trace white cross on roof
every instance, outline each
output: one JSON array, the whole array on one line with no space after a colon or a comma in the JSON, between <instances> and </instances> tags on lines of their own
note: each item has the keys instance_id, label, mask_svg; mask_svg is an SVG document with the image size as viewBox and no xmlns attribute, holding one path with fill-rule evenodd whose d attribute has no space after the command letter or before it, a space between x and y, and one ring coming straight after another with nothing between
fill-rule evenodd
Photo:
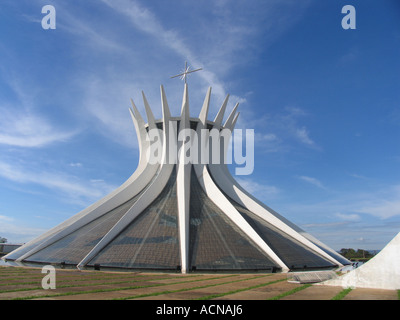
<instances>
[{"instance_id":1,"label":"white cross on roof","mask_svg":"<svg viewBox=\"0 0 400 320\"><path fill-rule=\"evenodd\" d=\"M188 74L193 73L197 71L199 71L203 69L201 68L189 71L190 67L187 66L187 62L185 62L185 70L181 73L177 75L170 77L172 78L181 77L181 80L184 80L186 84L187 82L187 80L186 79Z\"/></svg>"}]
</instances>

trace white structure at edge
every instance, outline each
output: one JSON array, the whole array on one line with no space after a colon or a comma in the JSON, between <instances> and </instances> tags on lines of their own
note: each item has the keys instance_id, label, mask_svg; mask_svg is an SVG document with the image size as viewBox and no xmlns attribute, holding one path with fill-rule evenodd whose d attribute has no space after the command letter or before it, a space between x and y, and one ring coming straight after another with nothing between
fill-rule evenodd
<instances>
[{"instance_id":1,"label":"white structure at edge","mask_svg":"<svg viewBox=\"0 0 400 320\"><path fill-rule=\"evenodd\" d=\"M400 290L400 233L398 233L380 252L366 263L357 268L350 271L339 278L319 283L320 285L341 286L345 288L368 288L375 289Z\"/></svg>"},{"instance_id":2,"label":"white structure at edge","mask_svg":"<svg viewBox=\"0 0 400 320\"><path fill-rule=\"evenodd\" d=\"M243 233L285 273L291 268L283 262L279 253L272 249L269 245L241 214L233 204L232 200L298 243L303 247L336 266L343 266L343 260L339 261L338 254L275 212L252 196L237 183L230 173L225 163L217 164L194 164L181 161L175 164L167 160L170 140L176 138L176 132L170 132L170 123L175 121L175 127L179 121L179 130L190 128L191 124L197 123L196 129L199 137L201 130L210 127L220 129L229 129L232 133L239 115L236 105L224 123L222 124L229 95L224 101L214 121L207 120L211 94L211 88L208 89L201 111L198 118L190 118L189 106L188 85L185 83L180 117L171 117L170 111L163 85L161 89L162 120L156 120L144 94L143 98L147 119L147 125L132 100L131 118L136 129L140 147L140 157L137 169L129 179L115 191L38 238L13 252L14 261L28 261L30 257L99 218L138 195L138 199L91 249L77 264L77 268L83 268L140 215L145 209L149 207L165 188L176 165L177 208L181 271L185 273L190 272L189 249L191 173L193 168L200 185L207 196L229 219ZM146 139L148 130L157 128L161 123L160 138L163 143L162 160L157 164L150 164L145 157L150 148L150 142ZM180 148L182 154L186 148ZM178 159L184 155L178 153ZM12 259L9 255L4 259ZM226 145L222 148L227 151Z\"/></svg>"}]
</instances>

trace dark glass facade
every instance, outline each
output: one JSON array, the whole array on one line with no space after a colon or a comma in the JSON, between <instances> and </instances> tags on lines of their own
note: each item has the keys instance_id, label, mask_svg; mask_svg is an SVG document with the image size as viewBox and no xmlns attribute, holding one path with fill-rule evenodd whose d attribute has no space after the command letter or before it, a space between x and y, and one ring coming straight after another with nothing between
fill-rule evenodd
<instances>
[{"instance_id":1,"label":"dark glass facade","mask_svg":"<svg viewBox=\"0 0 400 320\"><path fill-rule=\"evenodd\" d=\"M178 214L176 192L176 171L175 168L165 188L152 204L146 209L135 219L91 261L88 265L100 264L101 266L110 267L145 269L176 269L180 264L180 253L178 223Z\"/></svg>"},{"instance_id":2,"label":"dark glass facade","mask_svg":"<svg viewBox=\"0 0 400 320\"><path fill-rule=\"evenodd\" d=\"M129 209L137 200L138 196L136 196L120 206L112 210L61 239L34 254L26 259L26 261L33 262L59 263L64 262L67 264L78 264L93 248L101 239Z\"/></svg>"},{"instance_id":3,"label":"dark glass facade","mask_svg":"<svg viewBox=\"0 0 400 320\"><path fill-rule=\"evenodd\" d=\"M189 265L191 269L202 270L270 270L278 267L266 254L262 252L254 242L208 198L199 183L193 169L192 168L190 201L189 256Z\"/></svg>"},{"instance_id":4,"label":"dark glass facade","mask_svg":"<svg viewBox=\"0 0 400 320\"><path fill-rule=\"evenodd\" d=\"M290 269L319 268L330 268L335 266L335 265L317 253L309 249L304 245L298 241L250 211L235 203L236 208L253 228L261 237L265 242Z\"/></svg>"}]
</instances>

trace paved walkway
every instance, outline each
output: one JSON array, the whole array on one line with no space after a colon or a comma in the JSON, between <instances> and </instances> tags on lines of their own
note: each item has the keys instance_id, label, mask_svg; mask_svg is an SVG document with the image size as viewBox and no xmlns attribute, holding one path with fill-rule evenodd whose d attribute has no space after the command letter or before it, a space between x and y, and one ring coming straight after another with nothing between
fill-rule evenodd
<instances>
[{"instance_id":1,"label":"paved walkway","mask_svg":"<svg viewBox=\"0 0 400 320\"><path fill-rule=\"evenodd\" d=\"M112 299L129 300L266 300L330 300L344 292L342 287L304 285L287 282L287 274L263 274L259 273L249 274L199 274L195 273L184 275L177 273L161 273L85 271L58 269L56 273L56 289L43 290L41 285L44 275L39 268L0 267L0 300L25 299L70 300L108 300ZM354 289L342 296L342 300L398 300L398 291L394 290L361 289Z\"/></svg>"}]
</instances>

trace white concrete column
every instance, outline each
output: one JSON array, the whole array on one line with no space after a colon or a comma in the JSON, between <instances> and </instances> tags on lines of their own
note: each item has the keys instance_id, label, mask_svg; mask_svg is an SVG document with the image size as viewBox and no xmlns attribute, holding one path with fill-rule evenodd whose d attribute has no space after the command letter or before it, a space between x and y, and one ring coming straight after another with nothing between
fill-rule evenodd
<instances>
[{"instance_id":1,"label":"white concrete column","mask_svg":"<svg viewBox=\"0 0 400 320\"><path fill-rule=\"evenodd\" d=\"M185 143L191 143L191 139L187 142L183 141L178 144L179 156L178 154L177 175L177 191L179 231L180 238L181 268L182 273L187 273L189 268L189 222L190 200L190 181L191 163L185 163ZM188 87L185 83L180 124L179 133L184 133L186 129L190 129L189 112ZM185 138L187 136L182 134L181 138Z\"/></svg>"}]
</instances>

